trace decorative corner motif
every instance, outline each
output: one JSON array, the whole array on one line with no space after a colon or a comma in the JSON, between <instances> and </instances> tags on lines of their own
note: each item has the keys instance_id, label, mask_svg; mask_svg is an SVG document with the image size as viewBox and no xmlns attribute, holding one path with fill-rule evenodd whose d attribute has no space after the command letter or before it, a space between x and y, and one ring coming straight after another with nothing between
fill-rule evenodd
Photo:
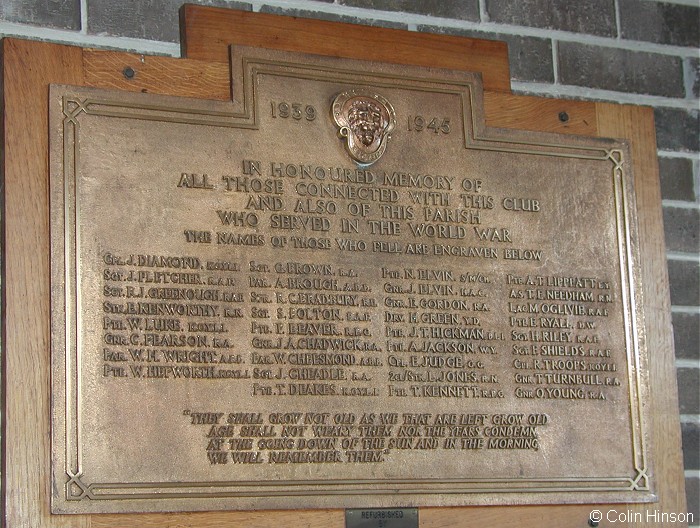
<instances>
[{"instance_id":1,"label":"decorative corner motif","mask_svg":"<svg viewBox=\"0 0 700 528\"><path fill-rule=\"evenodd\" d=\"M632 482L630 489L633 491L649 491L650 489L649 481L650 477L647 473L646 468L637 468L636 469L638 473Z\"/></svg>"},{"instance_id":2,"label":"decorative corner motif","mask_svg":"<svg viewBox=\"0 0 700 528\"><path fill-rule=\"evenodd\" d=\"M339 136L346 139L346 146L351 157L359 163L369 165L378 160L386 150L387 143L396 124L396 118L394 109L387 99L372 91L364 89L355 89L338 94L335 98L332 105L332 113L334 121L339 128Z\"/></svg>"},{"instance_id":3,"label":"decorative corner motif","mask_svg":"<svg viewBox=\"0 0 700 528\"><path fill-rule=\"evenodd\" d=\"M78 501L87 498L92 499L93 497L90 488L91 486L86 484L81 481L81 473L74 474L67 469L66 474L70 479L66 482L65 492L66 490L66 500L73 501Z\"/></svg>"}]
</instances>

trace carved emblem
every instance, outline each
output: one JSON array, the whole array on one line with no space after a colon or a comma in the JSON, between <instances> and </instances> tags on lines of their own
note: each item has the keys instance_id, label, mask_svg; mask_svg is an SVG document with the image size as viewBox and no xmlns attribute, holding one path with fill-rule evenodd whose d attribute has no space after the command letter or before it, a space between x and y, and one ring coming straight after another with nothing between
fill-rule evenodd
<instances>
[{"instance_id":1,"label":"carved emblem","mask_svg":"<svg viewBox=\"0 0 700 528\"><path fill-rule=\"evenodd\" d=\"M339 136L346 139L348 152L353 159L362 164L372 164L380 158L386 149L387 143L396 123L395 111L390 103L382 96L368 90L356 89L340 93L334 100L332 106L333 119L339 128Z\"/></svg>"}]
</instances>

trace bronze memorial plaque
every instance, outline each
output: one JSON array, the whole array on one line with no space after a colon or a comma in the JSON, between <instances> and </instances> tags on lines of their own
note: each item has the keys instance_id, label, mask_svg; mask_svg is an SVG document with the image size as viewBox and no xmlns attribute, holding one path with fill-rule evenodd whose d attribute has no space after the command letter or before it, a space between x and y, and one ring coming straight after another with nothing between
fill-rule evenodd
<instances>
[{"instance_id":1,"label":"bronze memorial plaque","mask_svg":"<svg viewBox=\"0 0 700 528\"><path fill-rule=\"evenodd\" d=\"M634 194L628 147L621 141L485 128L480 77L466 73L239 48L232 49L233 101L229 103L61 86L51 88L52 354L53 512L63 513L338 507L366 508L452 505L653 501L646 409L647 371L640 298Z\"/></svg>"}]
</instances>

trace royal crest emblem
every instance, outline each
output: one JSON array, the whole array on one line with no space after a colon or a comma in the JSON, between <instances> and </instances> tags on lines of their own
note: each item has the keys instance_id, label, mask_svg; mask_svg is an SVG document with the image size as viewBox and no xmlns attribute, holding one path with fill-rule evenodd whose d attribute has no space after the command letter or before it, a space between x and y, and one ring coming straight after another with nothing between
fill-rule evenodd
<instances>
[{"instance_id":1,"label":"royal crest emblem","mask_svg":"<svg viewBox=\"0 0 700 528\"><path fill-rule=\"evenodd\" d=\"M368 165L373 163L381 157L386 149L387 143L396 124L395 110L386 98L368 90L356 89L340 93L335 98L332 105L332 113L334 121L339 128L339 136L346 139L347 149L351 157L359 163Z\"/></svg>"}]
</instances>

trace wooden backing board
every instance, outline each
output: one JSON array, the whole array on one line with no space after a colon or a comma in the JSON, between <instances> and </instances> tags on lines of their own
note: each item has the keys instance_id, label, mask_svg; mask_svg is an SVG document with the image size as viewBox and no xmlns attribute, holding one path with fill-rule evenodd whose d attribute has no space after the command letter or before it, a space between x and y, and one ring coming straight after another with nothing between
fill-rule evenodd
<instances>
[{"instance_id":1,"label":"wooden backing board","mask_svg":"<svg viewBox=\"0 0 700 528\"><path fill-rule=\"evenodd\" d=\"M204 8L194 5L184 5L181 10L181 37L183 57L218 62L228 62L228 45L236 44L332 56L469 71L483 73L484 90L510 92L510 78L506 44L502 42L455 37L357 25L216 8Z\"/></svg>"},{"instance_id":2,"label":"wooden backing board","mask_svg":"<svg viewBox=\"0 0 700 528\"><path fill-rule=\"evenodd\" d=\"M206 93L206 98L225 101L231 99L230 75L228 62L210 62L206 60L190 59L186 60L164 57L85 49L83 53L85 82L87 86L146 93L152 93L188 97L201 97ZM593 136L597 133L595 107L593 103L582 101L566 101L514 95L509 93L488 91L483 94L486 113L486 124L491 127L522 129ZM126 68L131 68L134 72L133 78L127 78L123 73ZM559 117L562 112L567 114L565 122Z\"/></svg>"},{"instance_id":3,"label":"wooden backing board","mask_svg":"<svg viewBox=\"0 0 700 528\"><path fill-rule=\"evenodd\" d=\"M186 6L183 28L189 59L151 57L8 39L2 42L4 169L3 381L5 397L3 411L3 506L7 526L35 528L80 527L118 528L137 527L219 528L235 526L275 527L279 526L344 527L343 510L68 516L50 516L50 383L48 153L48 84L59 83L217 99L228 98L228 67L221 55L211 57L206 50L216 48L207 38L214 38L224 49L228 41L253 46L273 42L274 47L352 57L338 43L328 44L328 34L356 34L357 26ZM659 503L650 507L665 512L685 512L685 504L676 385L654 132L651 109L586 102L574 102L514 96L497 83L486 95L487 125L494 126L626 138L632 143L640 230L649 359L654 466ZM558 506L430 508L420 510L421 527L547 526L572 527L586 526L590 505ZM479 51L478 41L455 40L452 47L439 48L433 36L362 27L362 36L374 43L392 36L392 47L370 46L373 60L410 59L413 53L396 51L424 46L440 57L440 66L469 69L462 57L465 45ZM507 73L507 58L504 52L497 61L492 54L480 67L485 79ZM281 27L303 32L307 39L286 39L271 38ZM650 505L617 505L617 511L646 511ZM137 74L127 81L122 70L130 65ZM563 124L558 113L566 111L570 119ZM488 43L485 49L505 49Z\"/></svg>"}]
</instances>

